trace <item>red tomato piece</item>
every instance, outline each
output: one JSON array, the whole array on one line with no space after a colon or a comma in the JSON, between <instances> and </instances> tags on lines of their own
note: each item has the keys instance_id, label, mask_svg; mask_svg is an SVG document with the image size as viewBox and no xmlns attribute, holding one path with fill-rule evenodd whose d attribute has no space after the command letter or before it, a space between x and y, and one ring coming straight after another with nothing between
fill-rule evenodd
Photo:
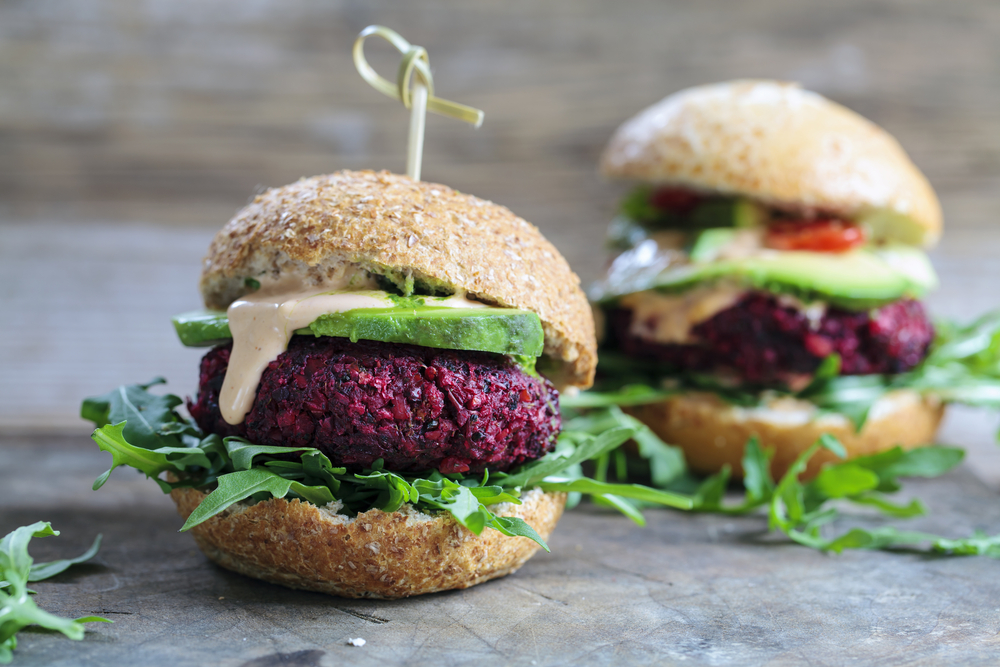
<instances>
[{"instance_id":1,"label":"red tomato piece","mask_svg":"<svg viewBox=\"0 0 1000 667\"><path fill-rule=\"evenodd\" d=\"M649 198L649 203L656 208L671 211L678 213L684 213L688 212L694 208L702 201L703 197L695 192L684 188L665 186L653 191Z\"/></svg>"},{"instance_id":2,"label":"red tomato piece","mask_svg":"<svg viewBox=\"0 0 1000 667\"><path fill-rule=\"evenodd\" d=\"M866 241L864 230L853 222L836 219L816 219L814 220L784 220L771 224L768 228L765 239L766 247L781 250L797 250L838 253L845 252L863 245Z\"/></svg>"}]
</instances>

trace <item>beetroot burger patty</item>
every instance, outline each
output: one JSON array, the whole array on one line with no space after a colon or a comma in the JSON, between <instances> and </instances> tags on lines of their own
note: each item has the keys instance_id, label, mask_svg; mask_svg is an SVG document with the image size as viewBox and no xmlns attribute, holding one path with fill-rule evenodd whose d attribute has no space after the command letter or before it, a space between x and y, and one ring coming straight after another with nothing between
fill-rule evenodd
<instances>
[{"instance_id":1,"label":"beetroot burger patty","mask_svg":"<svg viewBox=\"0 0 1000 667\"><path fill-rule=\"evenodd\" d=\"M812 322L798 309L782 306L775 297L762 293L750 293L736 304L694 327L690 335L698 342L691 344L658 344L630 334L632 315L630 310L618 309L609 314L611 325L623 351L634 357L655 360L681 370L733 370L745 381L755 383L786 381L790 376L813 373L825 356L835 353L841 356L841 374L854 375L902 372L911 369L925 357L935 332L921 303L913 300L900 300L873 311L853 312L830 307L818 322Z\"/></svg>"},{"instance_id":2,"label":"beetroot burger patty","mask_svg":"<svg viewBox=\"0 0 1000 667\"><path fill-rule=\"evenodd\" d=\"M553 447L560 428L558 393L548 380L529 375L507 357L488 353L439 349L369 341L351 342L343 338L294 336L288 348L263 373L253 407L242 424L233 427L223 420L217 402L229 360L230 346L214 347L202 360L197 401L188 405L192 415L204 431L223 435L241 435L255 444L318 448L335 464L361 469L382 458L387 470L403 472L438 469L445 473L505 470L541 456Z\"/></svg>"}]
</instances>

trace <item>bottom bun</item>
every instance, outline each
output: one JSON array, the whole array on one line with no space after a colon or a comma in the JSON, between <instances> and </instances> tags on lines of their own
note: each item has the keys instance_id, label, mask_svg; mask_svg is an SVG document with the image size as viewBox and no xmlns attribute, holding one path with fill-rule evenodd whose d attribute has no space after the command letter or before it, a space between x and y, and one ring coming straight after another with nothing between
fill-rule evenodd
<instances>
[{"instance_id":1,"label":"bottom bun","mask_svg":"<svg viewBox=\"0 0 1000 667\"><path fill-rule=\"evenodd\" d=\"M820 411L813 403L791 398L776 398L758 407L749 408L730 405L714 394L692 393L672 397L662 402L627 408L628 412L645 423L664 441L683 449L689 468L700 473L715 473L728 463L736 477L743 474L741 463L745 444L751 436L756 436L764 448L774 448L775 452L771 467L775 479L780 478L799 455L825 433L835 436L844 444L849 458L873 454L899 445L906 449L932 443L945 406L937 399L925 398L912 391L901 390L888 393L876 402L860 432L845 415ZM810 459L805 477L813 477L825 463L840 460L833 453L823 449Z\"/></svg>"},{"instance_id":2,"label":"bottom bun","mask_svg":"<svg viewBox=\"0 0 1000 667\"><path fill-rule=\"evenodd\" d=\"M541 547L525 537L509 537L489 528L477 537L445 513L427 515L407 505L390 514L376 509L351 517L338 513L338 504L321 508L304 501L274 498L257 504L238 503L190 530L201 549L214 563L238 573L296 589L316 591L345 597L392 599L470 586L513 573ZM563 512L567 495L532 489L524 494L521 505L506 503L490 508L499 516L519 517L529 523L544 540L548 538ZM185 520L208 495L200 490L179 487L170 493Z\"/></svg>"}]
</instances>

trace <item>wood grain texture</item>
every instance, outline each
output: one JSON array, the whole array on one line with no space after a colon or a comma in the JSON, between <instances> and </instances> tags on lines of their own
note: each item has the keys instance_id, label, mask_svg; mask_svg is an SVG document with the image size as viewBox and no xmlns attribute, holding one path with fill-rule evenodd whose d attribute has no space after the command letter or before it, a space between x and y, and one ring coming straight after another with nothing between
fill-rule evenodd
<instances>
[{"instance_id":1,"label":"wood grain texture","mask_svg":"<svg viewBox=\"0 0 1000 667\"><path fill-rule=\"evenodd\" d=\"M373 21L395 27L429 50L439 94L487 110L481 130L432 115L428 122L424 177L502 203L538 226L586 283L597 276L604 261L602 235L621 189L599 178L596 159L616 126L645 106L685 86L739 77L795 79L876 121L896 136L938 190L945 209L945 236L933 256L944 286L928 300L936 315L967 318L1000 305L994 286L1000 277L1000 88L1000 5L980 0L852 0L815 6L784 0L757 0L748 3L572 0L438 0L422 3L287 0L195 2L191 0L77 0L71 6L48 0L11 0L0 4L0 306L10 316L0 331L0 430L85 431L76 415L79 398L119 384L166 374L175 393L193 392L198 352L178 347L167 318L197 306L198 265L211 237L258 189L345 167L403 169L407 116L402 107L368 87L355 72L348 55L355 33ZM374 42L369 59L383 73L393 73L397 58L389 47Z\"/></svg>"},{"instance_id":2,"label":"wood grain texture","mask_svg":"<svg viewBox=\"0 0 1000 667\"><path fill-rule=\"evenodd\" d=\"M371 22L389 25L429 51L439 94L487 111L481 130L433 116L428 121L424 177L499 202L539 226L586 283L604 262L599 246L621 188L601 181L595 162L615 127L643 107L686 86L741 77L794 79L874 120L896 136L942 196L946 234L933 256L944 286L928 300L935 314L965 318L997 306L1000 275L1000 4L983 0L846 0L834 3L623 0L431 0L426 2L271 0L146 0L7 0L0 4L0 407L0 533L37 519L51 519L66 537L36 543L40 559L81 552L96 532L106 533L98 561L36 585L42 606L64 615L104 614L118 623L93 627L82 644L49 634L24 633L16 659L19 665L214 664L237 666L375 664L794 664L826 662L922 665L993 663L998 649L996 561L864 553L829 558L795 546L760 543L764 521L650 511L647 530L595 511L569 512L552 538L553 554L537 556L513 576L469 590L392 603L338 601L251 581L211 566L185 534L169 500L142 476L119 470L98 494L88 488L108 462L85 437L87 426L76 416L80 397L163 374L181 396L194 390L199 352L178 345L167 319L198 304L198 265L212 234L259 189L342 168L403 168L407 114L359 80L348 57L353 36ZM963 536L976 528L999 532L1000 454L991 440L997 417L966 409L951 409L940 439L969 447L970 464L943 480L913 484L934 514L914 526ZM395 71L396 54L374 44L369 59L383 74ZM75 433L74 438L14 437L14 433ZM362 649L345 645L354 636L369 640Z\"/></svg>"},{"instance_id":3,"label":"wood grain texture","mask_svg":"<svg viewBox=\"0 0 1000 667\"><path fill-rule=\"evenodd\" d=\"M81 643L53 634L26 632L19 637L16 666L219 665L226 667L373 665L536 665L734 665L871 664L912 667L994 663L997 649L997 561L986 558L935 558L903 553L855 552L833 557L764 536L766 517L728 517L649 510L647 528L638 528L625 518L586 507L566 513L550 540L552 554L539 553L513 575L465 590L387 602L337 599L321 594L300 592L242 577L212 565L197 549L191 535L176 533L181 523L171 503L149 479L119 469L99 492L90 491L90 481L106 468L108 456L73 440L0 440L0 531L39 519L51 520L63 536L32 542L32 553L45 560L82 552L99 531L105 542L96 560L36 585L40 605L62 615L100 614L115 620L115 625L93 624ZM961 537L977 528L1000 533L1000 505L965 467L941 479L907 484L932 509L931 517L907 523L913 527ZM363 648L346 645L357 636L367 640Z\"/></svg>"},{"instance_id":4,"label":"wood grain texture","mask_svg":"<svg viewBox=\"0 0 1000 667\"><path fill-rule=\"evenodd\" d=\"M819 5L788 0L756 0L746 3L572 0L437 0L421 3L287 0L196 2L192 0L79 0L70 7L50 0L13 0L0 4L0 218L180 222L218 228L258 189L345 167L403 169L407 115L400 105L374 91L358 77L348 55L358 30L375 21L399 29L411 42L428 47L439 94L486 110L482 129L432 115L428 122L424 177L504 204L542 229L585 280L595 275L603 259L593 252L620 191L599 178L595 161L617 124L668 93L693 85L745 76L796 80L876 121L897 137L943 197L947 230L992 226L1000 205L992 195L1000 180L1000 5L982 0L849 0ZM394 51L377 42L370 48L372 63L390 78L398 61Z\"/></svg>"}]
</instances>

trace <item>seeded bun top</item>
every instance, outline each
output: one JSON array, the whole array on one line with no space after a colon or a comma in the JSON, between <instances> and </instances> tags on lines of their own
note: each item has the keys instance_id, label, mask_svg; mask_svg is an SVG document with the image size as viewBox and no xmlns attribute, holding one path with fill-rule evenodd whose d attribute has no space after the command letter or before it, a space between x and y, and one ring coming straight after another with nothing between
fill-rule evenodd
<instances>
[{"instance_id":1,"label":"seeded bun top","mask_svg":"<svg viewBox=\"0 0 1000 667\"><path fill-rule=\"evenodd\" d=\"M617 130L603 154L602 167L607 175L745 196L781 207L812 210L854 218L865 216L876 236L915 245L932 245L939 237L942 224L940 204L930 184L894 138L873 123L850 110L793 84L771 81L740 80L691 88L677 92L636 115Z\"/></svg>"},{"instance_id":2,"label":"seeded bun top","mask_svg":"<svg viewBox=\"0 0 1000 667\"><path fill-rule=\"evenodd\" d=\"M545 355L550 363L539 366L557 385L587 387L591 385L597 356L592 314L578 279L559 252L541 234L537 228L503 207L442 185L418 181L384 171L342 172L302 179L295 183L266 191L235 216L214 238L204 261L200 285L207 308L223 309L248 291L246 279L300 272L315 285L348 263L383 276L399 286L418 284L437 290L467 292L470 297L499 306L532 310L540 316L545 334Z\"/></svg>"}]
</instances>

